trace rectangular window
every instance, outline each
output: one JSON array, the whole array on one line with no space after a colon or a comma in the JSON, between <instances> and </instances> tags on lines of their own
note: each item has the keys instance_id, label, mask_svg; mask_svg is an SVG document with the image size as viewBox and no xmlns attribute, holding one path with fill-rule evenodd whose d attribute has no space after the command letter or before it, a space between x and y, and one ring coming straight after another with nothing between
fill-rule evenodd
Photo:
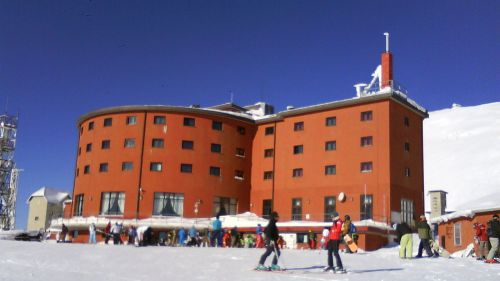
<instances>
[{"instance_id":1,"label":"rectangular window","mask_svg":"<svg viewBox=\"0 0 500 281\"><path fill-rule=\"evenodd\" d=\"M293 149L293 153L296 154L302 154L303 152L303 145L295 145Z\"/></svg>"},{"instance_id":2,"label":"rectangular window","mask_svg":"<svg viewBox=\"0 0 500 281\"><path fill-rule=\"evenodd\" d=\"M264 199L263 202L262 217L266 219L269 219L270 215L272 211L272 200L270 199Z\"/></svg>"},{"instance_id":3,"label":"rectangular window","mask_svg":"<svg viewBox=\"0 0 500 281\"><path fill-rule=\"evenodd\" d=\"M211 152L217 153L221 153L221 144L217 144L213 143L211 145Z\"/></svg>"},{"instance_id":4,"label":"rectangular window","mask_svg":"<svg viewBox=\"0 0 500 281\"><path fill-rule=\"evenodd\" d=\"M264 152L264 157L266 158L275 156L274 155L274 149L265 149Z\"/></svg>"},{"instance_id":5,"label":"rectangular window","mask_svg":"<svg viewBox=\"0 0 500 281\"><path fill-rule=\"evenodd\" d=\"M83 212L83 206L84 198L84 194L80 194L75 197L75 199L74 214L72 215L77 216L82 216Z\"/></svg>"},{"instance_id":6,"label":"rectangular window","mask_svg":"<svg viewBox=\"0 0 500 281\"><path fill-rule=\"evenodd\" d=\"M183 122L184 126L189 126L194 127L195 125L195 119L193 118L185 117Z\"/></svg>"},{"instance_id":7,"label":"rectangular window","mask_svg":"<svg viewBox=\"0 0 500 281\"><path fill-rule=\"evenodd\" d=\"M409 127L410 125L410 121L408 117L404 117L404 125L405 127Z\"/></svg>"},{"instance_id":8,"label":"rectangular window","mask_svg":"<svg viewBox=\"0 0 500 281\"><path fill-rule=\"evenodd\" d=\"M300 221L302 220L302 199L300 198L293 198L292 201L292 213L291 220Z\"/></svg>"},{"instance_id":9,"label":"rectangular window","mask_svg":"<svg viewBox=\"0 0 500 281\"><path fill-rule=\"evenodd\" d=\"M209 174L213 176L220 176L221 173L220 168L221 167L217 167L211 166L209 169Z\"/></svg>"},{"instance_id":10,"label":"rectangular window","mask_svg":"<svg viewBox=\"0 0 500 281\"><path fill-rule=\"evenodd\" d=\"M373 119L373 116L372 111L364 111L366 112L361 112L361 121L368 121Z\"/></svg>"},{"instance_id":11,"label":"rectangular window","mask_svg":"<svg viewBox=\"0 0 500 281\"><path fill-rule=\"evenodd\" d=\"M88 123L88 131L95 129L94 128L94 122L92 121Z\"/></svg>"},{"instance_id":12,"label":"rectangular window","mask_svg":"<svg viewBox=\"0 0 500 281\"><path fill-rule=\"evenodd\" d=\"M103 192L101 195L101 215L123 215L124 211L125 197L125 193L123 192Z\"/></svg>"},{"instance_id":13,"label":"rectangular window","mask_svg":"<svg viewBox=\"0 0 500 281\"><path fill-rule=\"evenodd\" d=\"M192 173L192 164L181 164L180 169L181 173Z\"/></svg>"},{"instance_id":14,"label":"rectangular window","mask_svg":"<svg viewBox=\"0 0 500 281\"><path fill-rule=\"evenodd\" d=\"M222 122L218 121L212 121L212 129L215 130L222 131Z\"/></svg>"},{"instance_id":15,"label":"rectangular window","mask_svg":"<svg viewBox=\"0 0 500 281\"><path fill-rule=\"evenodd\" d=\"M326 126L336 126L336 117L327 117L325 123Z\"/></svg>"},{"instance_id":16,"label":"rectangular window","mask_svg":"<svg viewBox=\"0 0 500 281\"><path fill-rule=\"evenodd\" d=\"M325 142L325 151L332 151L336 150L336 141L329 141Z\"/></svg>"},{"instance_id":17,"label":"rectangular window","mask_svg":"<svg viewBox=\"0 0 500 281\"><path fill-rule=\"evenodd\" d=\"M164 116L154 116L153 119L153 123L156 124L162 125L166 124L166 117Z\"/></svg>"},{"instance_id":18,"label":"rectangular window","mask_svg":"<svg viewBox=\"0 0 500 281\"><path fill-rule=\"evenodd\" d=\"M164 139L152 139L152 147L155 148L164 148Z\"/></svg>"},{"instance_id":19,"label":"rectangular window","mask_svg":"<svg viewBox=\"0 0 500 281\"><path fill-rule=\"evenodd\" d=\"M112 118L105 118L104 121L103 127L104 125L104 127L108 127L112 126Z\"/></svg>"},{"instance_id":20,"label":"rectangular window","mask_svg":"<svg viewBox=\"0 0 500 281\"><path fill-rule=\"evenodd\" d=\"M360 169L362 173L365 173L372 172L373 167L372 162L362 162L360 166Z\"/></svg>"},{"instance_id":21,"label":"rectangular window","mask_svg":"<svg viewBox=\"0 0 500 281\"><path fill-rule=\"evenodd\" d=\"M124 147L127 148L131 148L135 147L135 139L131 138L127 138L129 139L125 139L124 143Z\"/></svg>"},{"instance_id":22,"label":"rectangular window","mask_svg":"<svg viewBox=\"0 0 500 281\"><path fill-rule=\"evenodd\" d=\"M245 157L245 149L241 148L236 148L236 156L243 157Z\"/></svg>"},{"instance_id":23,"label":"rectangular window","mask_svg":"<svg viewBox=\"0 0 500 281\"><path fill-rule=\"evenodd\" d=\"M461 244L461 223L455 223L454 226L454 242L455 246L460 246Z\"/></svg>"},{"instance_id":24,"label":"rectangular window","mask_svg":"<svg viewBox=\"0 0 500 281\"><path fill-rule=\"evenodd\" d=\"M237 132L242 135L245 135L246 131L247 130L243 127L239 126L237 128Z\"/></svg>"},{"instance_id":25,"label":"rectangular window","mask_svg":"<svg viewBox=\"0 0 500 281\"><path fill-rule=\"evenodd\" d=\"M330 222L332 221L333 213L334 212L336 211L336 200L335 196L328 196L324 198L324 221L326 222Z\"/></svg>"},{"instance_id":26,"label":"rectangular window","mask_svg":"<svg viewBox=\"0 0 500 281\"><path fill-rule=\"evenodd\" d=\"M304 122L298 122L294 123L294 131L303 131L304 129Z\"/></svg>"},{"instance_id":27,"label":"rectangular window","mask_svg":"<svg viewBox=\"0 0 500 281\"><path fill-rule=\"evenodd\" d=\"M329 165L325 166L325 175L335 175L336 173L336 165Z\"/></svg>"},{"instance_id":28,"label":"rectangular window","mask_svg":"<svg viewBox=\"0 0 500 281\"><path fill-rule=\"evenodd\" d=\"M108 172L108 163L100 163L99 168L99 172Z\"/></svg>"},{"instance_id":29,"label":"rectangular window","mask_svg":"<svg viewBox=\"0 0 500 281\"><path fill-rule=\"evenodd\" d=\"M129 125L135 125L137 122L137 117L135 116L127 116L126 119L126 124Z\"/></svg>"},{"instance_id":30,"label":"rectangular window","mask_svg":"<svg viewBox=\"0 0 500 281\"><path fill-rule=\"evenodd\" d=\"M90 172L90 165L86 165L85 167L84 165L84 174L89 174Z\"/></svg>"},{"instance_id":31,"label":"rectangular window","mask_svg":"<svg viewBox=\"0 0 500 281\"><path fill-rule=\"evenodd\" d=\"M238 180L244 180L244 172L240 170L235 170L235 174L234 178Z\"/></svg>"},{"instance_id":32,"label":"rectangular window","mask_svg":"<svg viewBox=\"0 0 500 281\"><path fill-rule=\"evenodd\" d=\"M170 193L154 192L153 215L156 216L183 216L184 194L180 193Z\"/></svg>"},{"instance_id":33,"label":"rectangular window","mask_svg":"<svg viewBox=\"0 0 500 281\"><path fill-rule=\"evenodd\" d=\"M86 152L91 152L92 150L92 143L88 143L86 146Z\"/></svg>"},{"instance_id":34,"label":"rectangular window","mask_svg":"<svg viewBox=\"0 0 500 281\"><path fill-rule=\"evenodd\" d=\"M373 219L373 195L360 195L360 212L361 220Z\"/></svg>"},{"instance_id":35,"label":"rectangular window","mask_svg":"<svg viewBox=\"0 0 500 281\"><path fill-rule=\"evenodd\" d=\"M263 180L269 180L273 179L273 171L265 171L264 174L263 178L265 179Z\"/></svg>"},{"instance_id":36,"label":"rectangular window","mask_svg":"<svg viewBox=\"0 0 500 281\"><path fill-rule=\"evenodd\" d=\"M182 143L182 149L193 150L194 148L194 141L187 140L183 140Z\"/></svg>"},{"instance_id":37,"label":"rectangular window","mask_svg":"<svg viewBox=\"0 0 500 281\"><path fill-rule=\"evenodd\" d=\"M410 150L410 143L409 142L405 142L404 146L404 150L405 152L409 152Z\"/></svg>"},{"instance_id":38,"label":"rectangular window","mask_svg":"<svg viewBox=\"0 0 500 281\"><path fill-rule=\"evenodd\" d=\"M372 146L373 144L373 137L371 136L364 136L366 137L361 137L361 147Z\"/></svg>"},{"instance_id":39,"label":"rectangular window","mask_svg":"<svg viewBox=\"0 0 500 281\"><path fill-rule=\"evenodd\" d=\"M401 214L400 216L402 221L407 223L410 225L411 225L414 215L414 205L413 200L405 199L401 199Z\"/></svg>"},{"instance_id":40,"label":"rectangular window","mask_svg":"<svg viewBox=\"0 0 500 281\"><path fill-rule=\"evenodd\" d=\"M237 212L237 199L235 198L221 197L214 197L213 206L213 214L214 216L218 215L222 216L227 215L235 215Z\"/></svg>"},{"instance_id":41,"label":"rectangular window","mask_svg":"<svg viewBox=\"0 0 500 281\"><path fill-rule=\"evenodd\" d=\"M122 171L129 171L133 170L133 162L122 162Z\"/></svg>"},{"instance_id":42,"label":"rectangular window","mask_svg":"<svg viewBox=\"0 0 500 281\"><path fill-rule=\"evenodd\" d=\"M406 177L410 177L410 168L406 167L404 171L405 178Z\"/></svg>"},{"instance_id":43,"label":"rectangular window","mask_svg":"<svg viewBox=\"0 0 500 281\"><path fill-rule=\"evenodd\" d=\"M265 135L273 135L274 133L274 127L266 127L265 130Z\"/></svg>"},{"instance_id":44,"label":"rectangular window","mask_svg":"<svg viewBox=\"0 0 500 281\"><path fill-rule=\"evenodd\" d=\"M163 171L162 170L162 163L160 162L151 162L150 165L150 171L159 172Z\"/></svg>"},{"instance_id":45,"label":"rectangular window","mask_svg":"<svg viewBox=\"0 0 500 281\"><path fill-rule=\"evenodd\" d=\"M303 169L301 168L295 168L297 169L293 169L293 177L302 177L303 175Z\"/></svg>"},{"instance_id":46,"label":"rectangular window","mask_svg":"<svg viewBox=\"0 0 500 281\"><path fill-rule=\"evenodd\" d=\"M110 149L110 140L103 140L101 144L101 149Z\"/></svg>"}]
</instances>

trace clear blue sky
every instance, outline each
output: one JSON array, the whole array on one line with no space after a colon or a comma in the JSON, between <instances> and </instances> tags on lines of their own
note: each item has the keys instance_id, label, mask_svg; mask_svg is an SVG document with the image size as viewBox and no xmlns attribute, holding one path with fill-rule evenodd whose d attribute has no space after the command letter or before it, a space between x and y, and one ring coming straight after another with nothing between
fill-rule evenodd
<instances>
[{"instance_id":1,"label":"clear blue sky","mask_svg":"<svg viewBox=\"0 0 500 281\"><path fill-rule=\"evenodd\" d=\"M228 102L233 91L235 103L243 105L264 101L274 104L279 112L289 104L297 107L350 98L356 94L352 84L369 81L385 46L383 31L391 34L391 50L394 55L394 78L408 89L412 98L431 111L448 107L455 102L467 106L500 101L500 0L464 1L459 0L439 1L235 1L109 1L91 0L69 1L14 1L0 0L0 108L19 115L18 141L15 158L18 167L23 169L18 193L17 228L25 228L27 215L26 198L42 185L72 191L77 144L76 121L80 115L103 107L144 104L184 105L197 104L208 106Z\"/></svg>"}]
</instances>

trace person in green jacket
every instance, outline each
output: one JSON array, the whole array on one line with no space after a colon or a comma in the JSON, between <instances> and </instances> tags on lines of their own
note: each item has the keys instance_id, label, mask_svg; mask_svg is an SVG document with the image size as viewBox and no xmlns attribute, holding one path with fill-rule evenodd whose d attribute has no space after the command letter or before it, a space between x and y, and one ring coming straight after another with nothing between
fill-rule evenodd
<instances>
[{"instance_id":1,"label":"person in green jacket","mask_svg":"<svg viewBox=\"0 0 500 281\"><path fill-rule=\"evenodd\" d=\"M434 257L434 255L431 249L430 244L430 240L431 236L430 231L430 227L426 220L425 214L420 216L420 221L416 223L417 232L420 239L420 241L416 258L421 258L422 256L423 250L425 247L426 252L429 257Z\"/></svg>"}]
</instances>

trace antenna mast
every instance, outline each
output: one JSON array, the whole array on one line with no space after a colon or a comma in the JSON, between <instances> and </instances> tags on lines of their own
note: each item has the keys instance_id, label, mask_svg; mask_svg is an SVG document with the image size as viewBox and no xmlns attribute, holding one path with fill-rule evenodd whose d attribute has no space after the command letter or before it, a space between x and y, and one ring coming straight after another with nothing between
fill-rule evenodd
<instances>
[{"instance_id":1,"label":"antenna mast","mask_svg":"<svg viewBox=\"0 0 500 281\"><path fill-rule=\"evenodd\" d=\"M388 54L389 50L389 34L390 33L386 32L382 35L385 35L386 39L386 51Z\"/></svg>"},{"instance_id":2,"label":"antenna mast","mask_svg":"<svg viewBox=\"0 0 500 281\"><path fill-rule=\"evenodd\" d=\"M0 116L0 229L15 229L15 214L16 204L17 186L19 170L15 168L15 162L13 161L16 141L17 126L18 120L17 116L4 114Z\"/></svg>"}]
</instances>

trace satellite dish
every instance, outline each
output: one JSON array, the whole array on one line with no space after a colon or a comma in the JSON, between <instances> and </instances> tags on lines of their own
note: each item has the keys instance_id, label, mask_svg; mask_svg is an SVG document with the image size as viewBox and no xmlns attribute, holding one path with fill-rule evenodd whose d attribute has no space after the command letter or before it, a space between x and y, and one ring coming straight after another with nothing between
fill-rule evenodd
<instances>
[{"instance_id":1,"label":"satellite dish","mask_svg":"<svg viewBox=\"0 0 500 281\"><path fill-rule=\"evenodd\" d=\"M344 192L340 192L338 196L338 200L341 202L344 202L346 200L346 196Z\"/></svg>"}]
</instances>

